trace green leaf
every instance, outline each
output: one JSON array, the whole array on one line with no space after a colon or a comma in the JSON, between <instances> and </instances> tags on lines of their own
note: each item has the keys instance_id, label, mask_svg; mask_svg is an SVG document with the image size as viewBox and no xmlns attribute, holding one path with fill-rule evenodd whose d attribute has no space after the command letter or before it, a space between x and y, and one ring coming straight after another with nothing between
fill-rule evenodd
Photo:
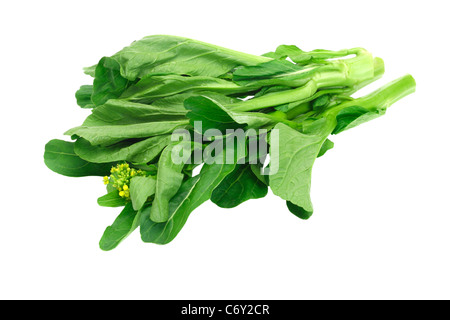
<instances>
[{"instance_id":1,"label":"green leaf","mask_svg":"<svg viewBox=\"0 0 450 320\"><path fill-rule=\"evenodd\" d=\"M281 123L277 124L274 129L278 131L279 138L276 139L272 129L270 147L270 167L275 171L269 176L270 181L269 184L274 194L300 207L305 211L310 213L314 212L310 197L312 167L327 137L333 129L334 123L331 118L324 118L314 122L305 129L303 134Z\"/></svg>"},{"instance_id":2,"label":"green leaf","mask_svg":"<svg viewBox=\"0 0 450 320\"><path fill-rule=\"evenodd\" d=\"M271 59L268 58L252 55L217 46L199 41L181 37L165 35L153 35L134 42L129 46L116 53L112 58L116 60L121 67L121 75L126 78L132 81L138 78L142 78L151 74L174 74L195 76L200 75L214 77L220 76L241 65L254 65Z\"/></svg>"},{"instance_id":3,"label":"green leaf","mask_svg":"<svg viewBox=\"0 0 450 320\"><path fill-rule=\"evenodd\" d=\"M91 97L93 93L93 86L91 85L84 85L80 87L80 89L76 92L75 96L77 100L77 103L80 107L85 108L91 108L95 107L91 99Z\"/></svg>"},{"instance_id":4,"label":"green leaf","mask_svg":"<svg viewBox=\"0 0 450 320\"><path fill-rule=\"evenodd\" d=\"M246 201L252 199L256 199L264 197L267 195L268 189L267 185L258 179L253 172L250 164L240 164L242 165L237 165L233 172L230 173L214 190L210 200L220 207L225 208L233 208Z\"/></svg>"},{"instance_id":5,"label":"green leaf","mask_svg":"<svg viewBox=\"0 0 450 320\"><path fill-rule=\"evenodd\" d=\"M210 129L217 129L224 133L225 133L226 129L236 129L245 127L245 124L241 124L237 123L227 111L217 102L209 98L201 96L196 97L191 97L185 100L184 104L185 108L190 111L186 115L190 120L191 125L194 126L195 122L198 121L202 123L202 133L204 133Z\"/></svg>"},{"instance_id":6,"label":"green leaf","mask_svg":"<svg viewBox=\"0 0 450 320\"><path fill-rule=\"evenodd\" d=\"M252 87L275 86L299 86L303 85L310 80L313 74L317 72L318 66L312 66L305 67L297 65L288 61L273 60L265 62L255 66L242 67L235 70L233 74L233 81L240 85Z\"/></svg>"},{"instance_id":7,"label":"green leaf","mask_svg":"<svg viewBox=\"0 0 450 320\"><path fill-rule=\"evenodd\" d=\"M60 174L71 177L96 176L105 176L110 174L110 168L116 164L114 163L107 163L101 164L88 162L80 158L74 151L74 143L55 139L48 142L45 147L44 160L45 163L48 168L53 171Z\"/></svg>"},{"instance_id":8,"label":"green leaf","mask_svg":"<svg viewBox=\"0 0 450 320\"><path fill-rule=\"evenodd\" d=\"M188 91L191 92L200 92L205 91L212 92L216 92L224 94L232 94L249 91L247 88L241 87L231 81L218 78L201 76L188 77L177 75L167 75L163 76L156 76L146 77L130 87L122 94L121 98L133 101L138 101L147 103L151 103L156 99L170 96Z\"/></svg>"},{"instance_id":9,"label":"green leaf","mask_svg":"<svg viewBox=\"0 0 450 320\"><path fill-rule=\"evenodd\" d=\"M95 77L95 73L96 65L94 65L92 66L83 68L84 73L87 75L92 76L90 77Z\"/></svg>"},{"instance_id":10,"label":"green leaf","mask_svg":"<svg viewBox=\"0 0 450 320\"><path fill-rule=\"evenodd\" d=\"M312 102L312 106L313 110L321 110L330 102L330 98L331 98L329 94L323 94L317 98Z\"/></svg>"},{"instance_id":11,"label":"green leaf","mask_svg":"<svg viewBox=\"0 0 450 320\"><path fill-rule=\"evenodd\" d=\"M190 147L190 143L185 144L184 141L167 146L163 151L158 162L158 171L157 175L155 197L153 201L150 217L154 222L164 222L168 220L169 216L169 201L178 191L183 181L184 177L182 170L185 163L175 163L172 158L172 153L175 147Z\"/></svg>"},{"instance_id":12,"label":"green leaf","mask_svg":"<svg viewBox=\"0 0 450 320\"><path fill-rule=\"evenodd\" d=\"M128 203L117 218L115 220L111 226L107 227L100 241L99 245L102 250L107 251L111 250L117 247L120 242L122 241L138 227L140 219L140 212L136 212L132 207L131 203Z\"/></svg>"},{"instance_id":13,"label":"green leaf","mask_svg":"<svg viewBox=\"0 0 450 320\"><path fill-rule=\"evenodd\" d=\"M99 62L96 67L95 72L95 76L93 84L93 92L91 98L92 102L97 106L101 105L110 99L118 98L127 87L129 86L130 82L129 80L121 76L120 71L120 67L119 63L115 60L108 57L103 57Z\"/></svg>"},{"instance_id":14,"label":"green leaf","mask_svg":"<svg viewBox=\"0 0 450 320\"><path fill-rule=\"evenodd\" d=\"M185 107L189 111L186 116L189 118L192 126L198 121L202 123L202 133L210 129L216 129L225 134L226 129L234 129L247 127L245 126L258 128L269 123L274 122L274 119L269 115L261 113L245 112L236 112L228 110L217 101L205 96L197 96L186 99L184 103Z\"/></svg>"},{"instance_id":15,"label":"green leaf","mask_svg":"<svg viewBox=\"0 0 450 320\"><path fill-rule=\"evenodd\" d=\"M106 186L107 193L110 193L116 191L118 190L115 188L113 183L108 183Z\"/></svg>"},{"instance_id":16,"label":"green leaf","mask_svg":"<svg viewBox=\"0 0 450 320\"><path fill-rule=\"evenodd\" d=\"M111 99L103 105L98 107L93 110L91 115L89 115L83 123L83 126L99 126L124 125L144 123L156 121L173 120L180 120L187 112L182 105L176 108L170 108L166 106L162 107L137 103L130 102L122 100Z\"/></svg>"},{"instance_id":17,"label":"green leaf","mask_svg":"<svg viewBox=\"0 0 450 320\"><path fill-rule=\"evenodd\" d=\"M187 220L188 217L191 212L180 211L179 215L172 215L166 222L158 223L151 220L150 215L152 206L150 205L144 207L141 211L140 232L142 241L151 243L162 244L168 243L175 238L177 234L181 229ZM177 193L171 200L171 210L176 211L177 206L187 198L192 191L201 176L197 175L184 181ZM173 229L176 220L180 226L178 231Z\"/></svg>"},{"instance_id":18,"label":"green leaf","mask_svg":"<svg viewBox=\"0 0 450 320\"><path fill-rule=\"evenodd\" d=\"M185 92L166 97L160 98L153 101L151 105L163 108L164 110L171 109L178 109L183 110L185 115L187 111L184 106L184 101L188 98L195 96L204 96L212 99L223 105L227 104L231 104L240 101L239 99L225 95L220 93L207 91L195 91L193 92Z\"/></svg>"},{"instance_id":19,"label":"green leaf","mask_svg":"<svg viewBox=\"0 0 450 320\"><path fill-rule=\"evenodd\" d=\"M289 58L296 63L300 63L306 61L310 59L310 56L306 54L303 50L294 45L281 45L279 46L278 46L274 54L278 56L278 59L284 59Z\"/></svg>"},{"instance_id":20,"label":"green leaf","mask_svg":"<svg viewBox=\"0 0 450 320\"><path fill-rule=\"evenodd\" d=\"M319 49L308 52L306 52L294 45L280 45L275 52L278 57L286 58L288 57L297 64L302 65L317 63L324 63L326 59L329 59L343 57L355 53L357 49L335 51Z\"/></svg>"},{"instance_id":21,"label":"green leaf","mask_svg":"<svg viewBox=\"0 0 450 320\"><path fill-rule=\"evenodd\" d=\"M130 195L133 208L136 211L141 209L149 197L155 193L156 187L156 178L149 176L135 176L130 181Z\"/></svg>"},{"instance_id":22,"label":"green leaf","mask_svg":"<svg viewBox=\"0 0 450 320\"><path fill-rule=\"evenodd\" d=\"M163 223L155 223L149 218L150 212L150 206L143 210L140 225L141 237L144 242L149 242L159 244L166 244L172 241L177 235L183 227L192 211L210 198L213 191L228 174L232 172L235 166L234 164L204 164L199 175L192 178L187 179L182 185L175 196L171 199L169 207L170 209L169 219Z\"/></svg>"},{"instance_id":23,"label":"green leaf","mask_svg":"<svg viewBox=\"0 0 450 320\"><path fill-rule=\"evenodd\" d=\"M81 126L70 129L65 134L70 136L81 137L89 141L93 145L99 145L106 146L114 144L127 139L138 138L147 138L151 136L170 134L176 129L185 127L190 122L187 120L176 120L172 121L164 121L152 122L149 126L149 123L143 123L124 125L112 125L90 126Z\"/></svg>"},{"instance_id":24,"label":"green leaf","mask_svg":"<svg viewBox=\"0 0 450 320\"><path fill-rule=\"evenodd\" d=\"M323 116L327 116L334 117L338 123L333 133L338 133L378 117L386 113L387 108L397 101L414 92L415 92L416 84L415 79L410 75L406 75L388 83L380 88L365 96L347 101L328 109L323 112Z\"/></svg>"},{"instance_id":25,"label":"green leaf","mask_svg":"<svg viewBox=\"0 0 450 320\"><path fill-rule=\"evenodd\" d=\"M253 81L255 79L265 79L273 77L273 76L290 74L292 73L296 73L304 69L288 61L271 60L267 62L262 63L255 66L250 66L237 68L233 73L233 81L238 82L236 83L243 82L249 80Z\"/></svg>"},{"instance_id":26,"label":"green leaf","mask_svg":"<svg viewBox=\"0 0 450 320\"><path fill-rule=\"evenodd\" d=\"M386 109L383 109L374 111L370 111L362 107L356 106L351 106L340 111L336 116L337 124L336 128L334 129L333 134L337 134L349 129L353 128L363 123L367 122L376 118L386 113Z\"/></svg>"},{"instance_id":27,"label":"green leaf","mask_svg":"<svg viewBox=\"0 0 450 320\"><path fill-rule=\"evenodd\" d=\"M116 207L125 206L127 203L126 199L122 198L119 194L119 190L114 190L103 196L99 198L98 199L97 201L100 206L107 207Z\"/></svg>"},{"instance_id":28,"label":"green leaf","mask_svg":"<svg viewBox=\"0 0 450 320\"><path fill-rule=\"evenodd\" d=\"M324 143L323 143L321 148L317 157L318 158L324 155L326 152L334 147L334 143L328 139L326 139Z\"/></svg>"},{"instance_id":29,"label":"green leaf","mask_svg":"<svg viewBox=\"0 0 450 320\"><path fill-rule=\"evenodd\" d=\"M162 135L160 136L151 137L141 141L135 142L128 140L109 146L93 146L86 140L80 137L75 143L75 147L74 151L84 160L99 163L105 163L119 161L126 161L135 164L144 164L148 163L156 158L166 146L171 142L171 135Z\"/></svg>"},{"instance_id":30,"label":"green leaf","mask_svg":"<svg viewBox=\"0 0 450 320\"><path fill-rule=\"evenodd\" d=\"M297 216L299 218L303 220L307 220L312 216L313 212L311 211L307 211L301 207L296 205L289 201L286 201L287 206L290 212Z\"/></svg>"}]
</instances>

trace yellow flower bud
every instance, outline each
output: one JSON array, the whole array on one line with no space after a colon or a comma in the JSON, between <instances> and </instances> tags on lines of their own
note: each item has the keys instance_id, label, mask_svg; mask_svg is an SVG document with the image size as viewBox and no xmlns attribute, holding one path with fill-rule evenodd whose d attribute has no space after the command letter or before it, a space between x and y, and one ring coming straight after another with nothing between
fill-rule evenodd
<instances>
[{"instance_id":1,"label":"yellow flower bud","mask_svg":"<svg viewBox=\"0 0 450 320\"><path fill-rule=\"evenodd\" d=\"M104 184L110 184L119 191L119 195L127 200L130 200L130 186L129 188L131 178L138 176L145 176L145 172L139 169L131 168L128 163L122 163L117 165L111 169L111 175L104 177Z\"/></svg>"}]
</instances>

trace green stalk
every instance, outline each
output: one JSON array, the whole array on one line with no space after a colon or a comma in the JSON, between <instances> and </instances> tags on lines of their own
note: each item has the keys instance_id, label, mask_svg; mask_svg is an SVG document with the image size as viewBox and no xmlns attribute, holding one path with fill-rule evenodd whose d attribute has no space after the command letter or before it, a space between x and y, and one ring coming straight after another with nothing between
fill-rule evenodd
<instances>
[{"instance_id":1,"label":"green stalk","mask_svg":"<svg viewBox=\"0 0 450 320\"><path fill-rule=\"evenodd\" d=\"M380 58L377 57L373 59L374 74L373 78L368 79L357 84L350 89L345 88L343 89L337 89L321 90L312 96L307 99L300 105L286 112L287 119L291 120L304 113L312 110L308 102L313 100L319 97L324 94L337 94L342 93L342 98L348 97L349 100L353 100L350 96L357 91L363 87L381 78L385 71L384 66L384 61Z\"/></svg>"},{"instance_id":2,"label":"green stalk","mask_svg":"<svg viewBox=\"0 0 450 320\"><path fill-rule=\"evenodd\" d=\"M233 111L244 112L257 110L279 105L293 102L305 99L314 94L317 90L317 85L315 81L312 80L303 86L295 89L283 91L282 92L270 94L255 98L249 100L226 105L225 107Z\"/></svg>"},{"instance_id":3,"label":"green stalk","mask_svg":"<svg viewBox=\"0 0 450 320\"><path fill-rule=\"evenodd\" d=\"M368 79L357 84L349 91L345 94L348 94L349 96L353 94L362 88L370 84L379 79L384 75L385 69L384 61L380 58L376 56L373 60L374 74L373 78Z\"/></svg>"},{"instance_id":4,"label":"green stalk","mask_svg":"<svg viewBox=\"0 0 450 320\"><path fill-rule=\"evenodd\" d=\"M302 114L303 114L311 110L311 107L309 101L307 101L292 109L286 112L286 115L287 119L291 120Z\"/></svg>"},{"instance_id":5,"label":"green stalk","mask_svg":"<svg viewBox=\"0 0 450 320\"><path fill-rule=\"evenodd\" d=\"M329 64L335 67L333 71L325 71L321 72L319 68L315 75L304 85L298 88L270 94L249 100L226 105L227 108L234 111L252 111L284 104L295 102L305 101L316 93L319 89L329 87L352 87L358 84L362 84L369 80L374 78L374 67L375 63L370 53L365 52L354 58L337 61ZM325 70L329 70L330 65L327 65Z\"/></svg>"},{"instance_id":6,"label":"green stalk","mask_svg":"<svg viewBox=\"0 0 450 320\"><path fill-rule=\"evenodd\" d=\"M329 115L337 116L338 113L342 110L349 107L356 106L364 107L370 111L380 109L384 109L389 107L396 102L406 96L415 92L416 84L414 78L410 75L406 75L387 84L373 92L365 96L335 106L325 111L322 115L325 117Z\"/></svg>"}]
</instances>

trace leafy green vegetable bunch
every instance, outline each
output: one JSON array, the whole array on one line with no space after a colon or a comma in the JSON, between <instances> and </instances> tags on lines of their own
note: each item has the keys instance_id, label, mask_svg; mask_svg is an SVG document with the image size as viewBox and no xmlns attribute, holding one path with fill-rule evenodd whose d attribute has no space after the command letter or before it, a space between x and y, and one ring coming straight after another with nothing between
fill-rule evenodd
<instances>
[{"instance_id":1,"label":"leafy green vegetable bunch","mask_svg":"<svg viewBox=\"0 0 450 320\"><path fill-rule=\"evenodd\" d=\"M125 207L111 226L107 227L100 241L101 250L111 250L139 226L142 241L165 245L175 238L193 210L209 199L220 207L232 208L247 200L265 197L269 186L273 193L285 200L290 211L301 219L308 219L313 211L310 194L312 168L315 160L334 146L328 137L383 115L389 106L415 90L415 80L408 74L363 97L352 98L356 91L380 78L384 72L383 61L362 48L335 51L327 50L303 51L294 45L281 45L273 52L260 56L240 52L198 41L174 36L156 35L137 41L110 57L104 57L95 65L85 69L85 73L93 77L92 84L82 86L76 93L78 106L93 109L82 125L66 132L74 141L51 140L45 147L44 162L53 171L70 177L103 176L108 193L97 200L100 206ZM233 139L230 129L246 131L244 142L237 145L223 143ZM252 141L265 142L268 148L249 152ZM173 133L181 130L194 139L174 139ZM174 161L173 153L181 151L184 161ZM227 146L221 151L210 147L220 142ZM191 161L199 151L203 156L200 161ZM197 166L202 166L198 174L193 173Z\"/></svg>"}]
</instances>

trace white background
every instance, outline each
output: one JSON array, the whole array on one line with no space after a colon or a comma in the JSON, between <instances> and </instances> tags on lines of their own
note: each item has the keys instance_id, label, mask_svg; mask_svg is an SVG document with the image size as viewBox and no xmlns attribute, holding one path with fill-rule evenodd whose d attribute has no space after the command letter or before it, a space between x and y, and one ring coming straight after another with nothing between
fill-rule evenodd
<instances>
[{"instance_id":1,"label":"white background","mask_svg":"<svg viewBox=\"0 0 450 320\"><path fill-rule=\"evenodd\" d=\"M449 118L449 29L447 1L229 1L7 1L0 5L1 130L0 219L0 298L8 299L450 299L450 221ZM143 244L137 231L111 252L100 251L98 242L105 228L113 222L120 210L98 207L95 200L105 192L101 178L70 178L58 175L45 168L43 161L44 144L50 139L63 137L63 131L80 124L89 112L77 107L74 95L79 86L90 81L81 68L94 64L103 56L111 55L133 41L152 34L180 35L255 54L271 51L281 44L294 44L306 50L319 48L338 49L360 46L383 58L386 65L386 75L365 92L410 72L417 80L417 92L394 105L385 116L332 138L336 147L315 163L312 191L316 214L308 221L301 221L287 211L283 201L271 194L264 199L250 201L232 210L221 209L208 202L194 212L177 238L167 246Z\"/></svg>"}]
</instances>

